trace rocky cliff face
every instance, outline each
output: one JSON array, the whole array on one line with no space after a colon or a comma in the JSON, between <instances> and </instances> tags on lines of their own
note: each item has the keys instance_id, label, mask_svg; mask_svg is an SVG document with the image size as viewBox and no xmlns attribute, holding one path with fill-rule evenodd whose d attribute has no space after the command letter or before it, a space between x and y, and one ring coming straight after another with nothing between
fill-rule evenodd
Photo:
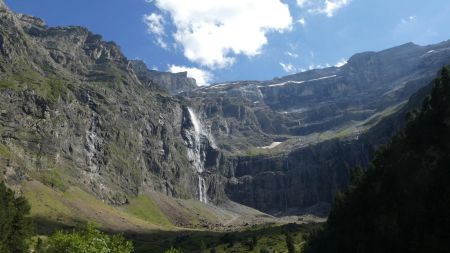
<instances>
[{"instance_id":1,"label":"rocky cliff face","mask_svg":"<svg viewBox=\"0 0 450 253\"><path fill-rule=\"evenodd\" d=\"M157 191L173 197L198 199L203 202L219 203L227 198L275 214L311 211L308 207L315 206L325 209L337 190L347 184L349 171L353 166L368 164L376 146L388 139L402 123L406 101L416 91L431 80L442 66L450 63L450 41L425 47L409 44L380 52L371 52L354 55L345 66L309 71L268 81L242 81L199 88L184 73L174 74L148 70L142 62L128 60L113 42L109 42L81 27L48 27L38 18L11 13L0 0L0 167L6 180L12 184L31 178L37 179L52 187L81 186L106 202L116 204L126 204L128 197L151 191Z\"/></svg>"},{"instance_id":2,"label":"rocky cliff face","mask_svg":"<svg viewBox=\"0 0 450 253\"><path fill-rule=\"evenodd\" d=\"M139 79L151 86L156 86L163 90L168 91L169 93L174 95L183 92L187 92L198 88L197 84L195 79L187 77L187 72L174 73L164 72L157 71L148 69L144 62L134 60L136 61L129 61Z\"/></svg>"},{"instance_id":3,"label":"rocky cliff face","mask_svg":"<svg viewBox=\"0 0 450 253\"><path fill-rule=\"evenodd\" d=\"M276 135L307 136L314 133L346 128L355 124L351 122L362 122L378 113L382 113L390 107L396 106L405 101L416 91L430 81L439 68L449 63L450 55L450 42L446 41L440 44L427 46L420 46L410 43L394 48L379 52L370 52L358 54L350 58L347 64L339 68L335 67L309 71L264 82L252 81L246 81L218 84L186 93L186 95L204 104L204 111L214 125L213 130L218 139L227 139L231 146L243 144L250 147L262 144L248 138L244 141L234 140L229 136L242 133L246 130L258 132L258 139L265 135ZM226 118L220 122L216 118ZM270 144L270 140L266 140L265 144ZM242 122L235 124L234 120ZM229 150L233 152L239 150Z\"/></svg>"},{"instance_id":4,"label":"rocky cliff face","mask_svg":"<svg viewBox=\"0 0 450 253\"><path fill-rule=\"evenodd\" d=\"M150 191L158 191L174 197L214 200L214 196L207 196L209 178L205 175L209 166L204 166L200 172L197 167L215 150L210 144L208 137L197 138L193 144L185 138L196 121L189 112L187 103L176 99L157 88L158 82L152 82L134 62L128 61L114 43L104 41L98 36L81 27L47 27L42 20L30 16L14 14L2 4L0 11L0 130L1 168L6 178L11 184L31 177L56 187L62 187L73 184L81 186L108 203L119 204L127 203L127 197ZM192 160L193 146L201 146L202 159ZM187 79L182 75L173 75L179 80ZM200 183L202 189L194 187Z\"/></svg>"},{"instance_id":5,"label":"rocky cliff face","mask_svg":"<svg viewBox=\"0 0 450 253\"><path fill-rule=\"evenodd\" d=\"M450 63L450 42L444 42L436 45L420 46L411 43L379 52L370 52L354 55L345 66L309 71L264 82L247 81L219 84L185 93L192 100L201 105L203 113L217 140L217 144L225 154L219 169L227 179L226 193L232 200L275 214L303 211L308 207L316 205L323 206L331 202L336 191L348 183L349 170L356 165L366 165L371 159L376 146L387 140L403 122L405 104L409 97L431 80L442 66Z\"/></svg>"}]
</instances>

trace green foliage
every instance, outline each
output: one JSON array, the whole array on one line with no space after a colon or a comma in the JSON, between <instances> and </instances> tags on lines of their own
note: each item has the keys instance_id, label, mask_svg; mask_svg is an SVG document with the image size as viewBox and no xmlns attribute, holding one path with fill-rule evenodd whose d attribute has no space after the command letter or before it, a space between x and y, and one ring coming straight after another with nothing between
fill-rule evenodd
<instances>
[{"instance_id":1,"label":"green foliage","mask_svg":"<svg viewBox=\"0 0 450 253\"><path fill-rule=\"evenodd\" d=\"M43 92L44 97L53 102L56 102L59 98L60 97L66 94L66 88L64 84L61 80L55 79L51 79L47 81L45 86L44 87L45 90Z\"/></svg>"},{"instance_id":2,"label":"green foliage","mask_svg":"<svg viewBox=\"0 0 450 253\"><path fill-rule=\"evenodd\" d=\"M0 186L0 252L5 253L13 253L28 252L28 247L27 242L30 238L33 230L32 228L31 221L28 216L30 209L30 207L25 198L21 197L15 197L13 191L7 188L5 184L1 181Z\"/></svg>"},{"instance_id":3,"label":"green foliage","mask_svg":"<svg viewBox=\"0 0 450 253\"><path fill-rule=\"evenodd\" d=\"M7 89L16 90L17 88L17 84L15 82L8 80L0 80L0 89Z\"/></svg>"},{"instance_id":4,"label":"green foliage","mask_svg":"<svg viewBox=\"0 0 450 253\"><path fill-rule=\"evenodd\" d=\"M110 236L100 232L93 224L88 224L83 230L75 230L71 232L58 231L49 238L42 252L45 253L128 253L133 252L133 246L131 242L124 239L123 235L114 235Z\"/></svg>"},{"instance_id":5,"label":"green foliage","mask_svg":"<svg viewBox=\"0 0 450 253\"><path fill-rule=\"evenodd\" d=\"M294 242L294 240L291 234L292 233L286 233L286 243L288 251L288 253L294 253L296 252Z\"/></svg>"},{"instance_id":6,"label":"green foliage","mask_svg":"<svg viewBox=\"0 0 450 253\"><path fill-rule=\"evenodd\" d=\"M11 159L11 153L10 149L6 146L2 144L0 144L0 158L8 160Z\"/></svg>"},{"instance_id":7,"label":"green foliage","mask_svg":"<svg viewBox=\"0 0 450 253\"><path fill-rule=\"evenodd\" d=\"M61 176L57 170L53 169L51 170L40 171L38 176L37 177L43 184L48 186L54 189L57 189L61 191L64 191L68 189L68 187L66 183Z\"/></svg>"},{"instance_id":8,"label":"green foliage","mask_svg":"<svg viewBox=\"0 0 450 253\"><path fill-rule=\"evenodd\" d=\"M37 94L48 101L52 102L56 102L59 98L67 95L67 84L59 78L55 78L54 75L51 77L44 76L41 74L30 68L28 69L23 69L13 74L6 79L0 81L0 89L9 89L17 91L21 91L29 89L33 90Z\"/></svg>"},{"instance_id":9,"label":"green foliage","mask_svg":"<svg viewBox=\"0 0 450 253\"><path fill-rule=\"evenodd\" d=\"M425 98L421 110L415 111L408 115L408 123L406 128L395 136L387 145L379 149L371 165L363 176L359 167L352 172L352 183L346 191L337 194L327 223L323 229L310 234L304 253L353 252L409 252L413 253L430 252L450 252L450 220L448 216L450 205L450 71L444 67L440 77L434 81L431 95Z\"/></svg>"},{"instance_id":10,"label":"green foliage","mask_svg":"<svg viewBox=\"0 0 450 253\"><path fill-rule=\"evenodd\" d=\"M182 251L173 247L171 247L171 248L165 251L165 253L182 253Z\"/></svg>"},{"instance_id":11,"label":"green foliage","mask_svg":"<svg viewBox=\"0 0 450 253\"><path fill-rule=\"evenodd\" d=\"M272 226L267 225L246 227L248 228L243 231L224 232L200 231L169 232L153 233L136 237L136 252L164 252L172 246L184 253L212 253L253 252L253 253L266 252L260 250L265 249L269 252L273 253L278 252L287 252L286 235L288 232L297 253L299 251L304 242L304 236L312 229L318 226L318 224L290 224L281 226L276 225Z\"/></svg>"}]
</instances>

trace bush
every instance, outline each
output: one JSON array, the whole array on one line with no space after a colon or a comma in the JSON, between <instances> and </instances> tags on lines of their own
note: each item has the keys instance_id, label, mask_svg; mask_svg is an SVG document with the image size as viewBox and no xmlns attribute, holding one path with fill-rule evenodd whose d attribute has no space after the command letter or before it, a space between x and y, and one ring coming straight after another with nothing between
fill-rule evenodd
<instances>
[{"instance_id":1,"label":"bush","mask_svg":"<svg viewBox=\"0 0 450 253\"><path fill-rule=\"evenodd\" d=\"M287 248L289 253L295 253L294 239L293 238L291 234L290 233L286 233L286 242Z\"/></svg>"},{"instance_id":2,"label":"bush","mask_svg":"<svg viewBox=\"0 0 450 253\"><path fill-rule=\"evenodd\" d=\"M164 252L167 253L182 253L182 251L178 249L172 247L166 251Z\"/></svg>"},{"instance_id":3,"label":"bush","mask_svg":"<svg viewBox=\"0 0 450 253\"><path fill-rule=\"evenodd\" d=\"M43 251L45 253L129 253L133 252L133 246L131 242L124 239L123 235L116 235L110 236L100 232L93 224L88 224L83 230L75 230L71 232L67 232L59 231L55 233L49 238Z\"/></svg>"}]
</instances>

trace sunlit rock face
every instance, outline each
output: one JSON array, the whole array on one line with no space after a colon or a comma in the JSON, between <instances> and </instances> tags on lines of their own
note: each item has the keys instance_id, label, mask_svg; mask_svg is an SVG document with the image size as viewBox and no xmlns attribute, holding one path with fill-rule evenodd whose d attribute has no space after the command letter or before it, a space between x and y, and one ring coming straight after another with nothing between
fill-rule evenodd
<instances>
[{"instance_id":1,"label":"sunlit rock face","mask_svg":"<svg viewBox=\"0 0 450 253\"><path fill-rule=\"evenodd\" d=\"M73 184L86 190L105 202L117 205L128 203L128 198L147 192L156 191L178 198L199 198L199 181L203 201L215 201L220 194L205 192L216 188L208 186L208 178L205 171L200 172L193 168L184 137L184 120L190 118L185 103L169 94L162 85L152 78L151 71L128 60L114 43L103 41L101 37L81 27L48 27L42 20L30 16L11 13L0 0L0 144L8 153L8 159L0 158L0 173L11 185L32 178L44 181L43 174L57 175L67 185ZM193 81L182 74L176 75L161 72L167 82L195 85ZM205 145L201 136L201 141L193 141L194 147ZM209 168L215 165L207 164L200 168Z\"/></svg>"},{"instance_id":2,"label":"sunlit rock face","mask_svg":"<svg viewBox=\"0 0 450 253\"><path fill-rule=\"evenodd\" d=\"M365 165L370 161L376 146L382 143L398 129L396 126L374 128L387 118L398 117L397 124L402 125L404 114L400 114L411 95L431 81L442 66L450 64L450 41L434 45L420 46L411 43L379 52L366 52L351 57L346 65L310 71L274 79L270 81L243 81L218 84L184 93L191 101L195 101L205 113L205 122L210 125L218 146L225 155L219 170L227 177L226 194L233 200L275 214L298 211L311 210L311 206L325 207L332 201L336 190L346 186L350 169L356 165Z\"/></svg>"}]
</instances>

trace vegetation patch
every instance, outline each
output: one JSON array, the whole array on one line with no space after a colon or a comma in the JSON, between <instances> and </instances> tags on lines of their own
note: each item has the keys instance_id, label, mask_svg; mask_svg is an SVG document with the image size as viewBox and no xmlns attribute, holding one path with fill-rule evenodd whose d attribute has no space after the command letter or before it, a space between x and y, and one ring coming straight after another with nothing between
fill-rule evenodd
<instances>
[{"instance_id":1,"label":"vegetation patch","mask_svg":"<svg viewBox=\"0 0 450 253\"><path fill-rule=\"evenodd\" d=\"M256 253L265 252L271 253L280 252L301 252L305 243L305 235L321 226L320 224L298 225L300 224L290 224L281 226L256 226L244 231L240 231L223 233L202 231L170 232L163 232L145 235L139 235L134 238L136 247L135 250L138 253L150 252L159 253L169 252L198 253L208 253L212 252L219 253L244 252L252 252Z\"/></svg>"},{"instance_id":2,"label":"vegetation patch","mask_svg":"<svg viewBox=\"0 0 450 253\"><path fill-rule=\"evenodd\" d=\"M10 149L6 145L2 144L0 144L0 158L7 159L5 160L10 160L12 155Z\"/></svg>"},{"instance_id":3,"label":"vegetation patch","mask_svg":"<svg viewBox=\"0 0 450 253\"><path fill-rule=\"evenodd\" d=\"M9 80L0 80L0 89L6 89L17 90L18 86L16 85L18 84L13 81Z\"/></svg>"},{"instance_id":4,"label":"vegetation patch","mask_svg":"<svg viewBox=\"0 0 450 253\"><path fill-rule=\"evenodd\" d=\"M172 226L171 222L168 219L161 211L158 207L153 201L153 200L146 196L141 195L131 200L129 205L125 206L125 211L137 217L152 223L155 224L167 226Z\"/></svg>"},{"instance_id":5,"label":"vegetation patch","mask_svg":"<svg viewBox=\"0 0 450 253\"><path fill-rule=\"evenodd\" d=\"M66 191L68 188L66 181L63 179L59 172L55 169L53 169L49 170L39 171L39 173L36 178L44 184L52 188L52 189L56 189L62 191Z\"/></svg>"}]
</instances>

